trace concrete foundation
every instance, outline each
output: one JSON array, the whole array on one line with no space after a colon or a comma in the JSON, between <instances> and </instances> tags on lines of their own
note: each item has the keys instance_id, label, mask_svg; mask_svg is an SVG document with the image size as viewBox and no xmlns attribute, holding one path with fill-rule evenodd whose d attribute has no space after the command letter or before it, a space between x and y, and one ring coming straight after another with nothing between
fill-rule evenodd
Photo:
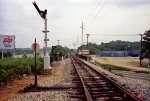
<instances>
[{"instance_id":1,"label":"concrete foundation","mask_svg":"<svg viewBox=\"0 0 150 101\"><path fill-rule=\"evenodd\" d=\"M52 73L52 68L48 69L44 69L44 75L51 75Z\"/></svg>"}]
</instances>

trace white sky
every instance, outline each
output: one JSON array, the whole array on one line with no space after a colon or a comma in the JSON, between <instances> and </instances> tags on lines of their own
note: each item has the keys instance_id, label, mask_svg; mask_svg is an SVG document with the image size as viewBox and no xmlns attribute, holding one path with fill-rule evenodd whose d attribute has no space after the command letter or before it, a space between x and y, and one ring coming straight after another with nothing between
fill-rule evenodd
<instances>
[{"instance_id":1,"label":"white sky","mask_svg":"<svg viewBox=\"0 0 150 101\"><path fill-rule=\"evenodd\" d=\"M57 44L57 40L60 40L60 44L71 48L73 47L73 43L77 43L77 36L79 43L81 43L81 26L83 20L84 24L84 42L86 42L86 33L90 34L89 41L99 44L102 42L108 42L114 40L135 41L139 41L140 37L136 34L143 34L146 30L150 29L150 0L93 0L35 0L40 9L43 10L48 9L48 30L51 32L47 34L50 41L48 42L48 46L52 46ZM32 0L0 0L0 34L15 35L16 37L16 47L19 48L30 47L33 42L35 37L37 38L37 42L40 44L40 48L44 46L44 33L41 32L44 28L44 21L37 12L32 3ZM114 35L128 35L126 36L112 36ZM132 35L134 36L127 36Z\"/></svg>"}]
</instances>

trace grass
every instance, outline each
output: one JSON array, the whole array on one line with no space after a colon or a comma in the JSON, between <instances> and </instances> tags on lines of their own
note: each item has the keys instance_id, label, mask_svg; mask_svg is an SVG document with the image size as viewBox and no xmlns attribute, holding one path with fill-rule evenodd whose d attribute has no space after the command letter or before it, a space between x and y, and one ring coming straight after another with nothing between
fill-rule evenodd
<instances>
[{"instance_id":1,"label":"grass","mask_svg":"<svg viewBox=\"0 0 150 101\"><path fill-rule=\"evenodd\" d=\"M135 71L133 72L140 73L144 73L149 74L150 72L148 71L143 70L139 71Z\"/></svg>"},{"instance_id":2,"label":"grass","mask_svg":"<svg viewBox=\"0 0 150 101\"><path fill-rule=\"evenodd\" d=\"M130 71L132 70L126 67L121 66L117 66L109 64L105 64L97 62L95 63L105 69L116 70L129 71Z\"/></svg>"},{"instance_id":3,"label":"grass","mask_svg":"<svg viewBox=\"0 0 150 101\"><path fill-rule=\"evenodd\" d=\"M109 64L105 64L97 62L95 63L105 69L108 69L109 71L114 70L129 71L133 71L137 73L144 73L149 74L150 72L150 71L140 70L136 70L125 67L121 66L117 66Z\"/></svg>"},{"instance_id":4,"label":"grass","mask_svg":"<svg viewBox=\"0 0 150 101\"><path fill-rule=\"evenodd\" d=\"M123 75L119 73L114 73L115 75L123 77Z\"/></svg>"}]
</instances>

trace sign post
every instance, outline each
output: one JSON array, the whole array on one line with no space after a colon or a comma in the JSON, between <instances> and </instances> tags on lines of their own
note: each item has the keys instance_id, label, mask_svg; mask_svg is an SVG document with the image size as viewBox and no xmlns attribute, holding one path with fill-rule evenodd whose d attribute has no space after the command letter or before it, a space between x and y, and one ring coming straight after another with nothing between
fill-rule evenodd
<instances>
[{"instance_id":1,"label":"sign post","mask_svg":"<svg viewBox=\"0 0 150 101\"><path fill-rule=\"evenodd\" d=\"M3 58L3 48L2 50L2 60Z\"/></svg>"},{"instance_id":2,"label":"sign post","mask_svg":"<svg viewBox=\"0 0 150 101\"><path fill-rule=\"evenodd\" d=\"M35 43L32 44L32 50L33 50L35 54L34 53L35 57L35 69L34 67L35 71L34 70L35 74L34 72L35 75L35 81L34 86L37 87L37 74L36 61L36 50L40 49L39 48L39 44L37 43L36 42L36 37L35 39Z\"/></svg>"}]
</instances>

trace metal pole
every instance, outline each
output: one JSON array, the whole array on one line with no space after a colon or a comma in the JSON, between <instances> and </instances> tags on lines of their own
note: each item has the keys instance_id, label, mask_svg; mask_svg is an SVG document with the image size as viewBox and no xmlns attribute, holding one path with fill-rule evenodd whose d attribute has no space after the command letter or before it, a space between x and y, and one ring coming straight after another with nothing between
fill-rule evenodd
<instances>
[{"instance_id":1,"label":"metal pole","mask_svg":"<svg viewBox=\"0 0 150 101\"><path fill-rule=\"evenodd\" d=\"M36 37L35 40L34 46L35 50L35 81L34 86L37 86L37 76L36 63Z\"/></svg>"},{"instance_id":2,"label":"metal pole","mask_svg":"<svg viewBox=\"0 0 150 101\"><path fill-rule=\"evenodd\" d=\"M59 45L59 41L61 40L56 40L58 41L58 45Z\"/></svg>"},{"instance_id":3,"label":"metal pole","mask_svg":"<svg viewBox=\"0 0 150 101\"><path fill-rule=\"evenodd\" d=\"M82 43L84 46L83 35L83 21L82 24Z\"/></svg>"},{"instance_id":4,"label":"metal pole","mask_svg":"<svg viewBox=\"0 0 150 101\"><path fill-rule=\"evenodd\" d=\"M142 53L142 34L139 36L141 36L140 47L140 57L141 57ZM142 63L141 58L140 59L140 66L142 66Z\"/></svg>"},{"instance_id":5,"label":"metal pole","mask_svg":"<svg viewBox=\"0 0 150 101\"><path fill-rule=\"evenodd\" d=\"M78 36L77 38L77 50L78 48Z\"/></svg>"},{"instance_id":6,"label":"metal pole","mask_svg":"<svg viewBox=\"0 0 150 101\"><path fill-rule=\"evenodd\" d=\"M45 50L44 63L44 69L50 69L51 68L50 63L50 57L48 53L47 40L48 42L47 34L49 31L47 29L47 14L45 14L45 31L43 31L45 34L45 41L44 39L45 43Z\"/></svg>"},{"instance_id":7,"label":"metal pole","mask_svg":"<svg viewBox=\"0 0 150 101\"><path fill-rule=\"evenodd\" d=\"M2 60L3 58L3 48L2 50Z\"/></svg>"},{"instance_id":8,"label":"metal pole","mask_svg":"<svg viewBox=\"0 0 150 101\"><path fill-rule=\"evenodd\" d=\"M45 14L45 40L46 38L45 43L46 53L47 55L47 14Z\"/></svg>"},{"instance_id":9,"label":"metal pole","mask_svg":"<svg viewBox=\"0 0 150 101\"><path fill-rule=\"evenodd\" d=\"M88 35L87 37L87 50L88 48Z\"/></svg>"},{"instance_id":10,"label":"metal pole","mask_svg":"<svg viewBox=\"0 0 150 101\"><path fill-rule=\"evenodd\" d=\"M88 48L88 39L90 34L86 34L87 36L87 50Z\"/></svg>"},{"instance_id":11,"label":"metal pole","mask_svg":"<svg viewBox=\"0 0 150 101\"><path fill-rule=\"evenodd\" d=\"M84 27L83 26L83 21L82 23L82 27L79 28L82 28L82 45L84 45L83 36L83 31Z\"/></svg>"},{"instance_id":12,"label":"metal pole","mask_svg":"<svg viewBox=\"0 0 150 101\"><path fill-rule=\"evenodd\" d=\"M15 57L15 54L14 53L15 49L13 49L13 57Z\"/></svg>"},{"instance_id":13,"label":"metal pole","mask_svg":"<svg viewBox=\"0 0 150 101\"><path fill-rule=\"evenodd\" d=\"M125 45L124 47L124 58L125 56Z\"/></svg>"},{"instance_id":14,"label":"metal pole","mask_svg":"<svg viewBox=\"0 0 150 101\"><path fill-rule=\"evenodd\" d=\"M140 66L142 66L142 62L141 58L142 52L142 36L144 35L141 34L137 34L140 35L141 38L140 43Z\"/></svg>"}]
</instances>

